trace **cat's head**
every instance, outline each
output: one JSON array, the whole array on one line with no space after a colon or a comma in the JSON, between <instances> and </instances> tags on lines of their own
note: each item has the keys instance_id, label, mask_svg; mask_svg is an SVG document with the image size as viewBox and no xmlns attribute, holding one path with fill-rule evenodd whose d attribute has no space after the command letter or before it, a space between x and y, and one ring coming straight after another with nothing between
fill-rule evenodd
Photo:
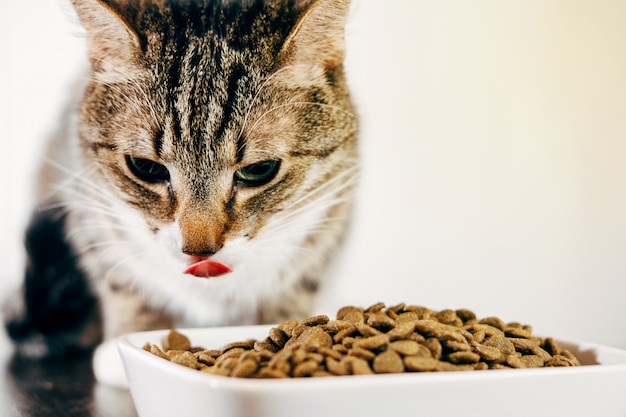
<instances>
[{"instance_id":1,"label":"cat's head","mask_svg":"<svg viewBox=\"0 0 626 417\"><path fill-rule=\"evenodd\" d=\"M94 180L123 205L140 214L153 238L165 243L182 265L205 265L187 270L194 275L218 275L238 266L240 253L278 243L297 246L337 221L327 214L346 193L346 184L355 167L357 124L343 69L344 28L349 0L151 0L72 0L87 33L91 72L80 112L79 134L87 161L94 166ZM196 263L214 255L214 264Z\"/></svg>"}]
</instances>

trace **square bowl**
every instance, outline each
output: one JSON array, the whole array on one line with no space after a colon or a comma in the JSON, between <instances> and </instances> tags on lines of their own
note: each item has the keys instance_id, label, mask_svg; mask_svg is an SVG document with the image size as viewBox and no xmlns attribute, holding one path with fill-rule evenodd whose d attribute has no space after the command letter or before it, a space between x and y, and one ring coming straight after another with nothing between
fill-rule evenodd
<instances>
[{"instance_id":1,"label":"square bowl","mask_svg":"<svg viewBox=\"0 0 626 417\"><path fill-rule=\"evenodd\" d=\"M343 417L355 415L359 417L399 415L485 417L559 416L568 417L587 417L596 415L626 417L626 351L592 343L561 340L557 343L577 356L583 365L578 367L392 374L356 376L279 379L245 379L211 375L169 362L143 350L145 343L159 344L169 331L152 331L131 334L118 339L118 346L127 376L131 393L140 417ZM189 338L193 345L218 350L230 342L251 339L264 340L272 325L178 330Z\"/></svg>"}]
</instances>

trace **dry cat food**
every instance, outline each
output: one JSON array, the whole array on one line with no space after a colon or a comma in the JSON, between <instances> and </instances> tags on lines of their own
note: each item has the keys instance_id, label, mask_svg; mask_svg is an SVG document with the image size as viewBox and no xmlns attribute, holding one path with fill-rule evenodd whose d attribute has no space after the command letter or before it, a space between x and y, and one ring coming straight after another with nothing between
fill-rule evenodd
<instances>
[{"instance_id":1,"label":"dry cat food","mask_svg":"<svg viewBox=\"0 0 626 417\"><path fill-rule=\"evenodd\" d=\"M188 338L172 329L161 346L146 344L144 349L165 359L211 374L248 378L277 378L438 371L447 371L576 366L581 364L572 353L559 347L552 338L540 338L531 336L531 327L517 323L505 323L495 316L478 320L474 313L466 309L435 311L422 307L401 304L387 308L382 302L365 309L351 306L340 308L334 321L323 315L312 317L301 321L289 320L271 329L264 340L250 340L230 343L218 351L192 347Z\"/></svg>"}]
</instances>

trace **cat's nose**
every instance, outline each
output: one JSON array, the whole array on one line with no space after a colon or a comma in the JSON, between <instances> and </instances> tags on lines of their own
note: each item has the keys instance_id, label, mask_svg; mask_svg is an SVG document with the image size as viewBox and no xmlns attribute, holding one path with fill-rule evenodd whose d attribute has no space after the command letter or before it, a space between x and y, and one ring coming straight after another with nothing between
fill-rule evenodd
<instances>
[{"instance_id":1,"label":"cat's nose","mask_svg":"<svg viewBox=\"0 0 626 417\"><path fill-rule=\"evenodd\" d=\"M199 241L184 241L183 246L181 250L184 254L189 256L193 258L205 258L213 255L217 253L222 246L222 244L217 245L213 245L203 239Z\"/></svg>"},{"instance_id":2,"label":"cat's nose","mask_svg":"<svg viewBox=\"0 0 626 417\"><path fill-rule=\"evenodd\" d=\"M206 210L188 210L179 218L178 223L181 236L181 251L187 255L196 256L210 256L215 254L222 248L225 238L224 234L225 224L225 220L214 214L208 215L212 211Z\"/></svg>"}]
</instances>

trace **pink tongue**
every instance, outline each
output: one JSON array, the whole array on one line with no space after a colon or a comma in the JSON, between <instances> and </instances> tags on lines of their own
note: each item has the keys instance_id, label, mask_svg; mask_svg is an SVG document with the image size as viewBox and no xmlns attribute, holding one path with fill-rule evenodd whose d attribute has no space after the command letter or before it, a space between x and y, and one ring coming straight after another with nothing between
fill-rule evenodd
<instances>
[{"instance_id":1,"label":"pink tongue","mask_svg":"<svg viewBox=\"0 0 626 417\"><path fill-rule=\"evenodd\" d=\"M185 272L183 273L192 275L196 277L205 278L216 277L228 273L232 271L229 267L221 263L208 259L193 264L183 271Z\"/></svg>"}]
</instances>

